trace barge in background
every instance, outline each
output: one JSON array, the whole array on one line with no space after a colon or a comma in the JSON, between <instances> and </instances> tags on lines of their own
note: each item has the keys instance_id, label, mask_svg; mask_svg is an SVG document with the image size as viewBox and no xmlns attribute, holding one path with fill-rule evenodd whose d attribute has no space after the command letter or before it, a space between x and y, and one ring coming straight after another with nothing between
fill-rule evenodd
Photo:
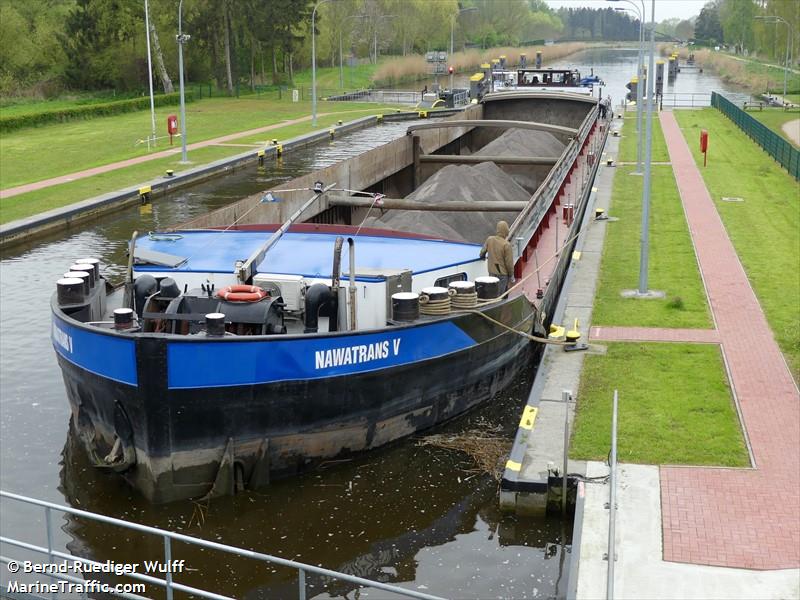
<instances>
[{"instance_id":1,"label":"barge in background","mask_svg":"<svg viewBox=\"0 0 800 600\"><path fill-rule=\"evenodd\" d=\"M150 500L157 502L216 495L259 486L312 464L380 446L452 418L502 391L530 359L530 333L544 333L568 262L571 245L608 129L594 98L570 93L519 91L490 94L455 119L409 127L409 136L286 184L283 190L247 198L176 229L133 239L128 276L123 286L111 288L95 260L77 261L52 299L52 337L70 401L75 431L96 466L119 472ZM500 296L475 243L490 234L499 215L509 215L517 278L528 261L540 262L536 277ZM473 191L464 183L475 174L493 187ZM526 201L508 201L512 191Z\"/></svg>"}]
</instances>

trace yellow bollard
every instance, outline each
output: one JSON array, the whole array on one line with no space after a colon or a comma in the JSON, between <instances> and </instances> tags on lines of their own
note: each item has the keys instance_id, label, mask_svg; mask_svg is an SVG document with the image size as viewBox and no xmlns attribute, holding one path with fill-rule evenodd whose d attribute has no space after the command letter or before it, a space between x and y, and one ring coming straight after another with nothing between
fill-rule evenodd
<instances>
[{"instance_id":1,"label":"yellow bollard","mask_svg":"<svg viewBox=\"0 0 800 600\"><path fill-rule=\"evenodd\" d=\"M566 341L574 344L580 339L581 335L578 329L578 321L577 317L574 321L573 329L566 332Z\"/></svg>"}]
</instances>

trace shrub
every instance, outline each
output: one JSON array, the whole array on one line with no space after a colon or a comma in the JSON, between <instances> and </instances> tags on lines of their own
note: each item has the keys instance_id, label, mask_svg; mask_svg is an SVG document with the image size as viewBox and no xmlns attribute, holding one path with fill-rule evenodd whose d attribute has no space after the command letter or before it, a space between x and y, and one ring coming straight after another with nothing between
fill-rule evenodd
<instances>
[{"instance_id":1,"label":"shrub","mask_svg":"<svg viewBox=\"0 0 800 600\"><path fill-rule=\"evenodd\" d=\"M150 104L148 96L131 99L104 103L85 105L78 105L68 108L49 110L43 110L39 112L19 115L5 116L0 116L0 131L5 133L23 128L43 125L58 122L65 122L78 119L89 119L149 109ZM154 96L154 106L166 106L180 104L180 93L173 93ZM186 90L185 95L186 103L194 100L193 91Z\"/></svg>"}]
</instances>

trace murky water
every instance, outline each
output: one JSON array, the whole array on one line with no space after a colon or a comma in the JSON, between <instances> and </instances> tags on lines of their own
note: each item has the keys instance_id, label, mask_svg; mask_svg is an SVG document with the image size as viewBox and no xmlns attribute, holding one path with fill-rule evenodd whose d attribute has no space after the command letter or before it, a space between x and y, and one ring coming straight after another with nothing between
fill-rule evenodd
<instances>
[{"instance_id":1,"label":"murky water","mask_svg":"<svg viewBox=\"0 0 800 600\"><path fill-rule=\"evenodd\" d=\"M452 598L521 598L564 597L571 535L558 520L524 519L499 514L496 481L485 475L474 474L469 459L455 452L418 446L414 438L352 461L274 484L267 490L214 501L205 510L190 502L154 507L142 501L119 478L95 471L68 438L69 410L59 370L49 339L49 300L54 284L75 257L95 256L104 262L107 277L119 280L124 269L126 244L132 230L147 231L182 222L225 204L368 149L404 133L408 123L389 124L345 136L333 142L291 153L260 171L254 166L156 200L147 214L133 207L6 252L0 262L0 487L5 490L305 562ZM185 559L191 570L176 577L181 582L241 598L296 598L296 573L176 544L172 556ZM81 519L56 517L55 547L98 559L134 562L162 557L160 542ZM497 426L510 441L532 380L530 372L514 387L482 409L447 426L446 430L463 431L479 423ZM590 65L606 82L606 89L617 102L635 69L636 50L592 50L575 56L571 64L588 74ZM2 534L45 545L42 511L2 501ZM675 84L675 91L707 91L721 86L709 75L681 74ZM352 597L350 586L310 577L311 597ZM3 555L20 556L19 551L3 546ZM387 596L371 590L360 597L378 598ZM0 565L0 582L7 582L8 572ZM146 594L159 596L151 586Z\"/></svg>"}]
</instances>

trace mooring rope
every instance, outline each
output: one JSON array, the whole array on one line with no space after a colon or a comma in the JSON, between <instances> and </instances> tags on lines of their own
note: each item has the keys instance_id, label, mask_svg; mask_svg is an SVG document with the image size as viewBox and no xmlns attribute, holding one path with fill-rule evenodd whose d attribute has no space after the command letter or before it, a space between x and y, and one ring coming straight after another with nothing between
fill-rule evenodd
<instances>
[{"instance_id":1,"label":"mooring rope","mask_svg":"<svg viewBox=\"0 0 800 600\"><path fill-rule=\"evenodd\" d=\"M449 294L447 298L442 299L432 300L427 294L421 294L419 300L421 314L431 316L439 316L451 314L451 299Z\"/></svg>"},{"instance_id":2,"label":"mooring rope","mask_svg":"<svg viewBox=\"0 0 800 600\"><path fill-rule=\"evenodd\" d=\"M457 293L451 297L451 305L454 310L461 310L475 308L477 305L477 292L472 292L470 293Z\"/></svg>"}]
</instances>

